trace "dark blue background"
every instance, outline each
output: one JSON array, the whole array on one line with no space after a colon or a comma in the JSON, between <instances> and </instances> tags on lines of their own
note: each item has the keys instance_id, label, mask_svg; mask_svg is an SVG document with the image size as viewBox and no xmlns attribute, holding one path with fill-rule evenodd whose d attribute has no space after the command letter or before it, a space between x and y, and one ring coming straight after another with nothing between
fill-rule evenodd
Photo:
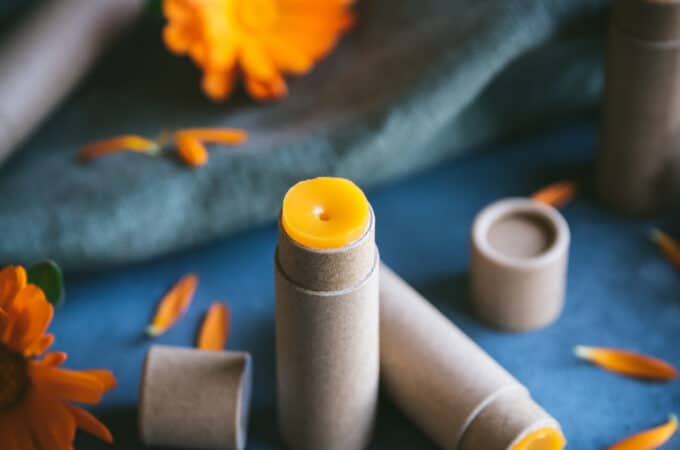
<instances>
[{"instance_id":1,"label":"dark blue background","mask_svg":"<svg viewBox=\"0 0 680 450\"><path fill-rule=\"evenodd\" d=\"M634 220L616 216L597 205L588 191L562 210L573 231L566 307L561 319L545 330L526 334L502 334L479 324L470 313L467 289L468 229L477 210L503 196L527 195L548 182L576 176L588 180L595 141L594 128L583 124L515 145L504 145L381 189L367 191L377 215L377 238L383 259L529 387L536 399L561 422L572 450L602 449L625 435L664 422L670 412L680 411L680 383L654 384L628 379L596 369L571 355L576 344L619 346L644 351L677 363L680 355L680 276L647 240L648 229L655 223L674 231L672 217L653 220ZM115 448L134 450L144 448L137 440L136 417L137 388L143 356L151 343L142 334L163 292L183 274L195 270L202 280L190 311L177 325L156 343L192 346L200 319L214 299L228 300L234 316L229 348L251 351L255 362L255 383L248 448L258 450L283 448L276 429L276 413L272 257L277 238L274 224L212 245L145 264L93 275L75 275L67 278L68 302L58 310L52 329L58 337L54 348L68 351L70 368L103 367L113 369L121 383L95 411L111 427L116 439ZM374 449L426 449L435 447L386 398L382 398ZM76 449L102 449L108 447L87 437L79 438Z\"/></svg>"}]
</instances>

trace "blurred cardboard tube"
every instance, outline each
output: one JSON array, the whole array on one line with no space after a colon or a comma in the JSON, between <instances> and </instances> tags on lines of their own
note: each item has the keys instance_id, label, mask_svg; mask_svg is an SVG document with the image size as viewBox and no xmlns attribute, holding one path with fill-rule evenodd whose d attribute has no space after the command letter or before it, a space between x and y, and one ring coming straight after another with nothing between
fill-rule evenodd
<instances>
[{"instance_id":1,"label":"blurred cardboard tube","mask_svg":"<svg viewBox=\"0 0 680 450\"><path fill-rule=\"evenodd\" d=\"M4 161L19 144L44 120L54 107L60 103L93 64L106 45L141 13L145 2L140 0L46 0L30 13L28 17L6 36L0 44L0 164Z\"/></svg>"},{"instance_id":2,"label":"blurred cardboard tube","mask_svg":"<svg viewBox=\"0 0 680 450\"><path fill-rule=\"evenodd\" d=\"M380 270L380 330L381 376L387 391L399 408L445 450L512 450L531 433L547 429L552 433L551 439L561 440L559 423L532 400L528 390L411 287L383 264ZM558 446L530 447L535 448L562 448Z\"/></svg>"}]
</instances>

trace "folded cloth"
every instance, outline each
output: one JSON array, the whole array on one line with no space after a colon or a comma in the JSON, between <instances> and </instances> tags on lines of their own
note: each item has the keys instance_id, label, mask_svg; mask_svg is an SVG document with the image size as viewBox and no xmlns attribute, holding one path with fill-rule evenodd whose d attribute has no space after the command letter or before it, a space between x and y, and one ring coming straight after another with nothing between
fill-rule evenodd
<instances>
[{"instance_id":1,"label":"folded cloth","mask_svg":"<svg viewBox=\"0 0 680 450\"><path fill-rule=\"evenodd\" d=\"M169 54L160 40L161 21L147 18L123 38L67 102L66 102L0 170L0 262L27 263L49 257L70 270L88 270L142 260L200 244L275 218L286 189L299 179L321 175L345 176L366 188L417 171L512 133L522 132L592 109L602 88L601 56L604 0L360 0L357 4L358 23L337 49L308 75L290 82L290 96L279 103L256 104L241 93L224 105L211 103L199 91L199 73L188 61ZM172 159L127 153L113 155L84 165L74 157L81 146L91 141L125 132L153 136L164 130L191 126L223 126L245 128L252 136L244 146L211 149L209 165L193 170Z\"/></svg>"}]
</instances>

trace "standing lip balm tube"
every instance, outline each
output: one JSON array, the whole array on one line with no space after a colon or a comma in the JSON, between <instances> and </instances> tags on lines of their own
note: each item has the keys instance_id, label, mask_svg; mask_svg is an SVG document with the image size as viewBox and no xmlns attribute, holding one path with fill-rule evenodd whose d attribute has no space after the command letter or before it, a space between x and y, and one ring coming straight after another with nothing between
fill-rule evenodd
<instances>
[{"instance_id":1,"label":"standing lip balm tube","mask_svg":"<svg viewBox=\"0 0 680 450\"><path fill-rule=\"evenodd\" d=\"M608 45L601 139L596 178L597 191L604 202L621 212L635 215L652 213L676 200L680 190L680 78L677 71L680 64L680 0L614 0L612 4L612 15Z\"/></svg>"},{"instance_id":2,"label":"standing lip balm tube","mask_svg":"<svg viewBox=\"0 0 680 450\"><path fill-rule=\"evenodd\" d=\"M380 331L381 373L386 389L396 404L440 446L446 450L563 450L565 443L559 424L532 399L527 389L412 288L388 268L382 265L380 276Z\"/></svg>"},{"instance_id":3,"label":"standing lip balm tube","mask_svg":"<svg viewBox=\"0 0 680 450\"><path fill-rule=\"evenodd\" d=\"M373 429L377 403L379 375L379 255L374 239L374 218L372 209L362 191L349 180L337 178L316 178L298 183L289 190L284 199L280 216L279 239L275 257L276 339L279 419L282 436L287 445L294 450L359 450L366 447Z\"/></svg>"}]
</instances>

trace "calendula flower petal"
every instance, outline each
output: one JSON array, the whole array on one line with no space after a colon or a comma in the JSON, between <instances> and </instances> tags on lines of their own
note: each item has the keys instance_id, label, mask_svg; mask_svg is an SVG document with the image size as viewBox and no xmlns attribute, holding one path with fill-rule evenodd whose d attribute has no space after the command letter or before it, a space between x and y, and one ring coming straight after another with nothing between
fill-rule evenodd
<instances>
[{"instance_id":1,"label":"calendula flower petal","mask_svg":"<svg viewBox=\"0 0 680 450\"><path fill-rule=\"evenodd\" d=\"M27 272L22 266L8 266L0 270L0 308L7 309L8 305L14 298L18 292L26 286L27 282Z\"/></svg>"},{"instance_id":2,"label":"calendula flower petal","mask_svg":"<svg viewBox=\"0 0 680 450\"><path fill-rule=\"evenodd\" d=\"M67 359L67 354L64 352L50 352L44 356L42 360L35 362L42 364L52 367L58 367L62 365Z\"/></svg>"},{"instance_id":3,"label":"calendula flower petal","mask_svg":"<svg viewBox=\"0 0 680 450\"><path fill-rule=\"evenodd\" d=\"M38 448L45 449L69 449L75 438L76 430L76 421L65 406L65 404L49 393L44 391L43 386L34 386L29 392L26 402L26 406L30 411L30 426L33 437L37 444Z\"/></svg>"},{"instance_id":4,"label":"calendula flower petal","mask_svg":"<svg viewBox=\"0 0 680 450\"><path fill-rule=\"evenodd\" d=\"M677 377L677 370L670 364L657 358L627 350L581 346L577 346L574 350L575 354L581 358L589 361L600 367L610 371L629 376L643 379L661 381L668 381Z\"/></svg>"},{"instance_id":5,"label":"calendula flower petal","mask_svg":"<svg viewBox=\"0 0 680 450\"><path fill-rule=\"evenodd\" d=\"M202 166L206 164L208 160L208 153L206 148L199 140L188 134L181 133L177 133L176 136L177 154L184 163L189 166L194 167Z\"/></svg>"},{"instance_id":6,"label":"calendula flower petal","mask_svg":"<svg viewBox=\"0 0 680 450\"><path fill-rule=\"evenodd\" d=\"M113 442L113 436L107 427L86 410L72 405L66 405L75 420L78 428L94 436L107 443L112 444Z\"/></svg>"},{"instance_id":7,"label":"calendula flower petal","mask_svg":"<svg viewBox=\"0 0 680 450\"><path fill-rule=\"evenodd\" d=\"M676 269L680 270L680 243L663 231L656 229L652 229L650 236L651 240L659 247L668 260Z\"/></svg>"},{"instance_id":8,"label":"calendula flower petal","mask_svg":"<svg viewBox=\"0 0 680 450\"><path fill-rule=\"evenodd\" d=\"M188 309L198 284L198 277L194 274L188 274L183 277L165 294L158 307L152 323L147 329L147 335L154 337L159 336L175 323L182 314Z\"/></svg>"},{"instance_id":9,"label":"calendula flower petal","mask_svg":"<svg viewBox=\"0 0 680 450\"><path fill-rule=\"evenodd\" d=\"M633 435L609 447L607 450L654 450L665 444L673 435L676 431L678 426L678 420L673 414L669 419L667 423Z\"/></svg>"},{"instance_id":10,"label":"calendula flower petal","mask_svg":"<svg viewBox=\"0 0 680 450\"><path fill-rule=\"evenodd\" d=\"M37 381L49 389L49 391L64 401L68 401L91 404L99 403L103 394L111 389L94 376L78 371L34 365L30 365L30 369L31 378Z\"/></svg>"},{"instance_id":11,"label":"calendula flower petal","mask_svg":"<svg viewBox=\"0 0 680 450\"><path fill-rule=\"evenodd\" d=\"M197 347L202 350L220 351L225 348L227 340L229 328L229 311L226 304L219 302L215 302L211 306L203 322L198 338Z\"/></svg>"},{"instance_id":12,"label":"calendula flower petal","mask_svg":"<svg viewBox=\"0 0 680 450\"><path fill-rule=\"evenodd\" d=\"M549 185L534 193L531 198L535 201L549 205L558 208L565 205L573 198L579 188L576 183L572 181L561 181Z\"/></svg>"},{"instance_id":13,"label":"calendula flower petal","mask_svg":"<svg viewBox=\"0 0 680 450\"><path fill-rule=\"evenodd\" d=\"M87 145L80 150L79 155L80 159L87 161L95 158L113 153L125 151L135 152L149 154L155 154L159 152L160 148L157 142L137 135L123 135L98 141Z\"/></svg>"},{"instance_id":14,"label":"calendula flower petal","mask_svg":"<svg viewBox=\"0 0 680 450\"><path fill-rule=\"evenodd\" d=\"M321 58L327 55L341 36L353 24L352 2L335 0L256 2L249 0L214 0L207 2L187 0L163 0L164 14L168 21L162 37L171 52L187 55L204 70L203 90L211 99L218 100L226 98L231 92L232 76L227 78L223 74L235 72L245 81L247 90L256 100L267 101L283 97L287 92L284 74L304 74Z\"/></svg>"},{"instance_id":15,"label":"calendula flower petal","mask_svg":"<svg viewBox=\"0 0 680 450\"><path fill-rule=\"evenodd\" d=\"M188 135L205 143L216 143L230 145L235 145L240 144L246 141L248 137L248 133L240 129L218 128L186 128L177 131L180 133Z\"/></svg>"}]
</instances>

